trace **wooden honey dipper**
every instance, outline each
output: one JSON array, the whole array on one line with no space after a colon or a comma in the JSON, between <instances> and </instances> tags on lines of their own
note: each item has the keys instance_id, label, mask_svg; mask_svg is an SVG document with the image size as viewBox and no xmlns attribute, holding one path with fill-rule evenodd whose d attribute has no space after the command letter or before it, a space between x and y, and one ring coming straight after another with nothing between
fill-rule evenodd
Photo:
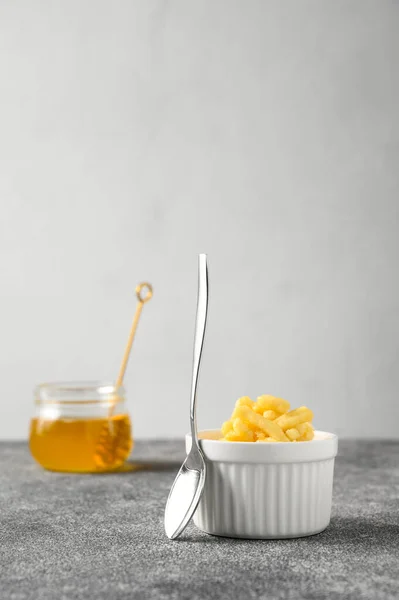
<instances>
[{"instance_id":1,"label":"wooden honey dipper","mask_svg":"<svg viewBox=\"0 0 399 600\"><path fill-rule=\"evenodd\" d=\"M136 331L141 314L144 304L152 298L153 289L150 283L141 283L136 288L136 295L138 302L132 324L128 340L120 369L116 383L116 389L119 389L122 385L130 354ZM143 298L142 293L144 288L148 289L146 294ZM111 410L112 413L113 408Z\"/></svg>"},{"instance_id":2,"label":"wooden honey dipper","mask_svg":"<svg viewBox=\"0 0 399 600\"><path fill-rule=\"evenodd\" d=\"M125 374L137 328L144 304L152 298L153 293L153 289L151 284L144 282L136 286L136 296L138 301L121 365L115 386L116 393L122 387ZM115 447L115 440L110 427L112 414L118 401L117 395L112 398L108 414L108 422L103 428L99 437L95 453L95 461L98 466L103 467L113 463L115 458L115 452L118 450ZM144 296L142 294L143 290L147 290ZM130 433L129 435L129 444L130 442Z\"/></svg>"}]
</instances>

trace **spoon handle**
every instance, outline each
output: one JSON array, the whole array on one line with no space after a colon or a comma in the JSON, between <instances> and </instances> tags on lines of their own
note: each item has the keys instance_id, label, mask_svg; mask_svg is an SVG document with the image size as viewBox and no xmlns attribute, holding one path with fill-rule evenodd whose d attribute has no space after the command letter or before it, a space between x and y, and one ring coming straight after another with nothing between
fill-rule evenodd
<instances>
[{"instance_id":1,"label":"spoon handle","mask_svg":"<svg viewBox=\"0 0 399 600\"><path fill-rule=\"evenodd\" d=\"M206 254L200 254L199 257L198 297L194 345L193 364L190 409L190 420L192 439L192 444L198 447L198 439L196 419L196 410L197 388L201 358L206 326L208 307L208 279L207 258Z\"/></svg>"}]
</instances>

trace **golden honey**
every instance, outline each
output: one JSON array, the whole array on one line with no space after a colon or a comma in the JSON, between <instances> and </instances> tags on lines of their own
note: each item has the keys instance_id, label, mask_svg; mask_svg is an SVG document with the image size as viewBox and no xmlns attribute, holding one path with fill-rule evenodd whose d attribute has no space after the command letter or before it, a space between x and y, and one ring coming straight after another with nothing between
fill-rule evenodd
<instances>
[{"instance_id":1,"label":"golden honey","mask_svg":"<svg viewBox=\"0 0 399 600\"><path fill-rule=\"evenodd\" d=\"M39 417L32 419L30 430L30 450L35 460L43 467L49 470L56 471L88 473L112 471L121 466L129 455L133 446L130 418L127 414L119 414L108 417L99 417L73 418L64 417L53 419Z\"/></svg>"}]
</instances>

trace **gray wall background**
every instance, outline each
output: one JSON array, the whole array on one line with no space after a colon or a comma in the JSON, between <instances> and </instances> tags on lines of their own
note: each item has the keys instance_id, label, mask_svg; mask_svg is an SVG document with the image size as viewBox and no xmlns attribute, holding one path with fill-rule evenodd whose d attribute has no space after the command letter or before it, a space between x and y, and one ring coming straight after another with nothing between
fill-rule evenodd
<instances>
[{"instance_id":1,"label":"gray wall background","mask_svg":"<svg viewBox=\"0 0 399 600\"><path fill-rule=\"evenodd\" d=\"M229 414L237 396L271 393L314 408L316 426L347 436L398 437L399 341L398 231L399 153L399 3L390 1L244 0L163 1L105 0L0 0L0 295L0 371L1 375L0 438L23 438L27 436L34 384L44 380L115 378L135 307L134 287L142 279L154 283L154 299L144 310L127 378L129 402L137 437L181 436L187 429L197 277L197 253L208 252L210 266L211 309L199 398L199 422L202 427L218 426Z\"/></svg>"}]
</instances>

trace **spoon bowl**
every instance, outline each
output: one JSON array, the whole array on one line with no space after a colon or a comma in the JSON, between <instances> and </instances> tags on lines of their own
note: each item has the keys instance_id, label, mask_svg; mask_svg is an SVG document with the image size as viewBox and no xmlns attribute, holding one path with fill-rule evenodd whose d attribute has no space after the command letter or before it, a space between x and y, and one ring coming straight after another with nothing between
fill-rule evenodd
<instances>
[{"instance_id":1,"label":"spoon bowl","mask_svg":"<svg viewBox=\"0 0 399 600\"><path fill-rule=\"evenodd\" d=\"M206 469L206 464L201 452L198 448L193 447L180 469L172 486L169 496L165 512L165 531L167 536L171 539L177 538L187 525L198 505L203 491L205 481Z\"/></svg>"}]
</instances>

